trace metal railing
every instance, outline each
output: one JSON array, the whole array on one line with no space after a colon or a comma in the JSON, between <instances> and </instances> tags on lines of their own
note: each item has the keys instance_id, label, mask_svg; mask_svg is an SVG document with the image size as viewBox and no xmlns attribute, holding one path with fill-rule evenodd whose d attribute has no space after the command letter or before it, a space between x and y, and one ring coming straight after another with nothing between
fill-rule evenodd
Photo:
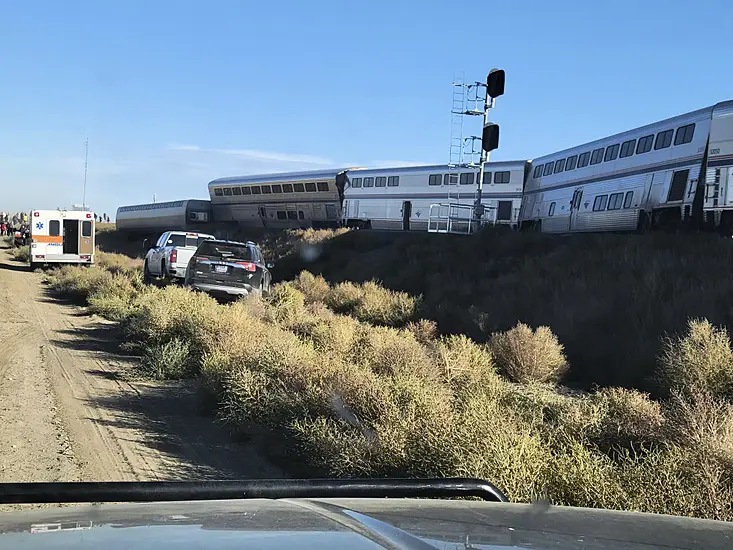
<instances>
[{"instance_id":1,"label":"metal railing","mask_svg":"<svg viewBox=\"0 0 733 550\"><path fill-rule=\"evenodd\" d=\"M432 204L429 211L428 228L428 232L435 233L445 233L468 234L473 233L478 226L478 222L474 217L473 206L462 204Z\"/></svg>"}]
</instances>

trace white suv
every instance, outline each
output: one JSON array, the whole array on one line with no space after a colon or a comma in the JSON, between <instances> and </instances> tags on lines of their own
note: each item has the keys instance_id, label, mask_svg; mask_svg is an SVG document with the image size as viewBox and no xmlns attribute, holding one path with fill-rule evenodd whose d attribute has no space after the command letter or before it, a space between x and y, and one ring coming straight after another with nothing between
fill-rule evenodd
<instances>
[{"instance_id":1,"label":"white suv","mask_svg":"<svg viewBox=\"0 0 733 550\"><path fill-rule=\"evenodd\" d=\"M189 261L203 240L216 239L213 235L201 233L181 231L167 231L160 236L155 246L147 252L144 263L144 277L147 282L155 277L183 281Z\"/></svg>"}]
</instances>

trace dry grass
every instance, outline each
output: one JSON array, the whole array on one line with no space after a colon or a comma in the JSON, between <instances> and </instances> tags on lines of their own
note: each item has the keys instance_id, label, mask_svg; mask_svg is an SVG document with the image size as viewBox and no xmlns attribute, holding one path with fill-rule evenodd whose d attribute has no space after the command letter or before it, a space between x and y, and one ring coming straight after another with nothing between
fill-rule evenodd
<instances>
[{"instance_id":1,"label":"dry grass","mask_svg":"<svg viewBox=\"0 0 733 550\"><path fill-rule=\"evenodd\" d=\"M23 262L30 262L30 248L28 245L17 247L12 249L12 256L15 260Z\"/></svg>"},{"instance_id":2,"label":"dry grass","mask_svg":"<svg viewBox=\"0 0 733 550\"><path fill-rule=\"evenodd\" d=\"M685 330L654 341L659 383L665 390L659 399L631 389L607 388L587 392L573 391L558 384L576 368L557 336L541 323L515 324L475 340L461 334L439 335L434 321L418 319L426 304L372 282L333 284L304 272L291 282L276 285L268 299L253 298L222 306L208 296L179 287L149 288L139 285L137 270L111 260L93 268L60 268L49 277L56 290L85 297L91 306L103 298L142 354L141 373L161 379L198 375L221 419L237 430L246 431L256 424L292 438L291 452L305 458L317 474L345 476L473 476L492 480L513 500L527 502L542 498L558 504L670 513L733 521L733 405L730 392L731 350L726 330L702 321L691 322ZM571 277L575 266L567 263L562 266Z\"/></svg>"}]
</instances>

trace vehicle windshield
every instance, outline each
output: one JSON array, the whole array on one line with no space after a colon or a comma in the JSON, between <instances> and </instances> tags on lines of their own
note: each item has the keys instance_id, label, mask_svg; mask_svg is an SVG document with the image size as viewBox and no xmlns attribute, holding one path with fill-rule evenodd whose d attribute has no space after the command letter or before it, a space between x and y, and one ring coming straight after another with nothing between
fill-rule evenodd
<instances>
[{"instance_id":1,"label":"vehicle windshield","mask_svg":"<svg viewBox=\"0 0 733 550\"><path fill-rule=\"evenodd\" d=\"M249 261L253 258L249 247L231 244L221 243L212 241L202 243L197 251L197 256L205 256L211 258L230 260L238 260Z\"/></svg>"}]
</instances>

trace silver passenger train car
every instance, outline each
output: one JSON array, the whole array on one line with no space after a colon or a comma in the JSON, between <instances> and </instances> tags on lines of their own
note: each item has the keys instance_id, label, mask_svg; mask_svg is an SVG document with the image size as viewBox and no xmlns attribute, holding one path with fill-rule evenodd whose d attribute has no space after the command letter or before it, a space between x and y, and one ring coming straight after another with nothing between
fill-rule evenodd
<instances>
[{"instance_id":1,"label":"silver passenger train car","mask_svg":"<svg viewBox=\"0 0 733 550\"><path fill-rule=\"evenodd\" d=\"M520 215L520 228L562 233L580 232L643 230L693 221L695 217L726 232L733 230L733 102L729 101L535 159L525 185Z\"/></svg>"},{"instance_id":2,"label":"silver passenger train car","mask_svg":"<svg viewBox=\"0 0 733 550\"><path fill-rule=\"evenodd\" d=\"M211 202L206 200L189 199L185 200L151 203L126 206L122 206L117 209L115 224L118 230L129 232L139 232L162 231L173 229L180 229L184 230L211 221Z\"/></svg>"},{"instance_id":3,"label":"silver passenger train car","mask_svg":"<svg viewBox=\"0 0 733 550\"><path fill-rule=\"evenodd\" d=\"M242 225L272 228L305 227L336 227L340 224L341 208L346 180L346 168L339 169L296 172L221 178L211 181L208 185L214 219L218 222L237 222Z\"/></svg>"},{"instance_id":4,"label":"silver passenger train car","mask_svg":"<svg viewBox=\"0 0 733 550\"><path fill-rule=\"evenodd\" d=\"M344 225L378 229L427 230L431 204L451 204L466 205L465 211L470 216L475 199L479 173L478 169L451 170L447 164L409 167L376 169L365 169L347 173L347 183L344 194L343 217ZM488 162L485 167L482 195L482 203L485 208L484 220L490 223L512 225L517 225L524 181L530 165L527 161Z\"/></svg>"}]
</instances>

